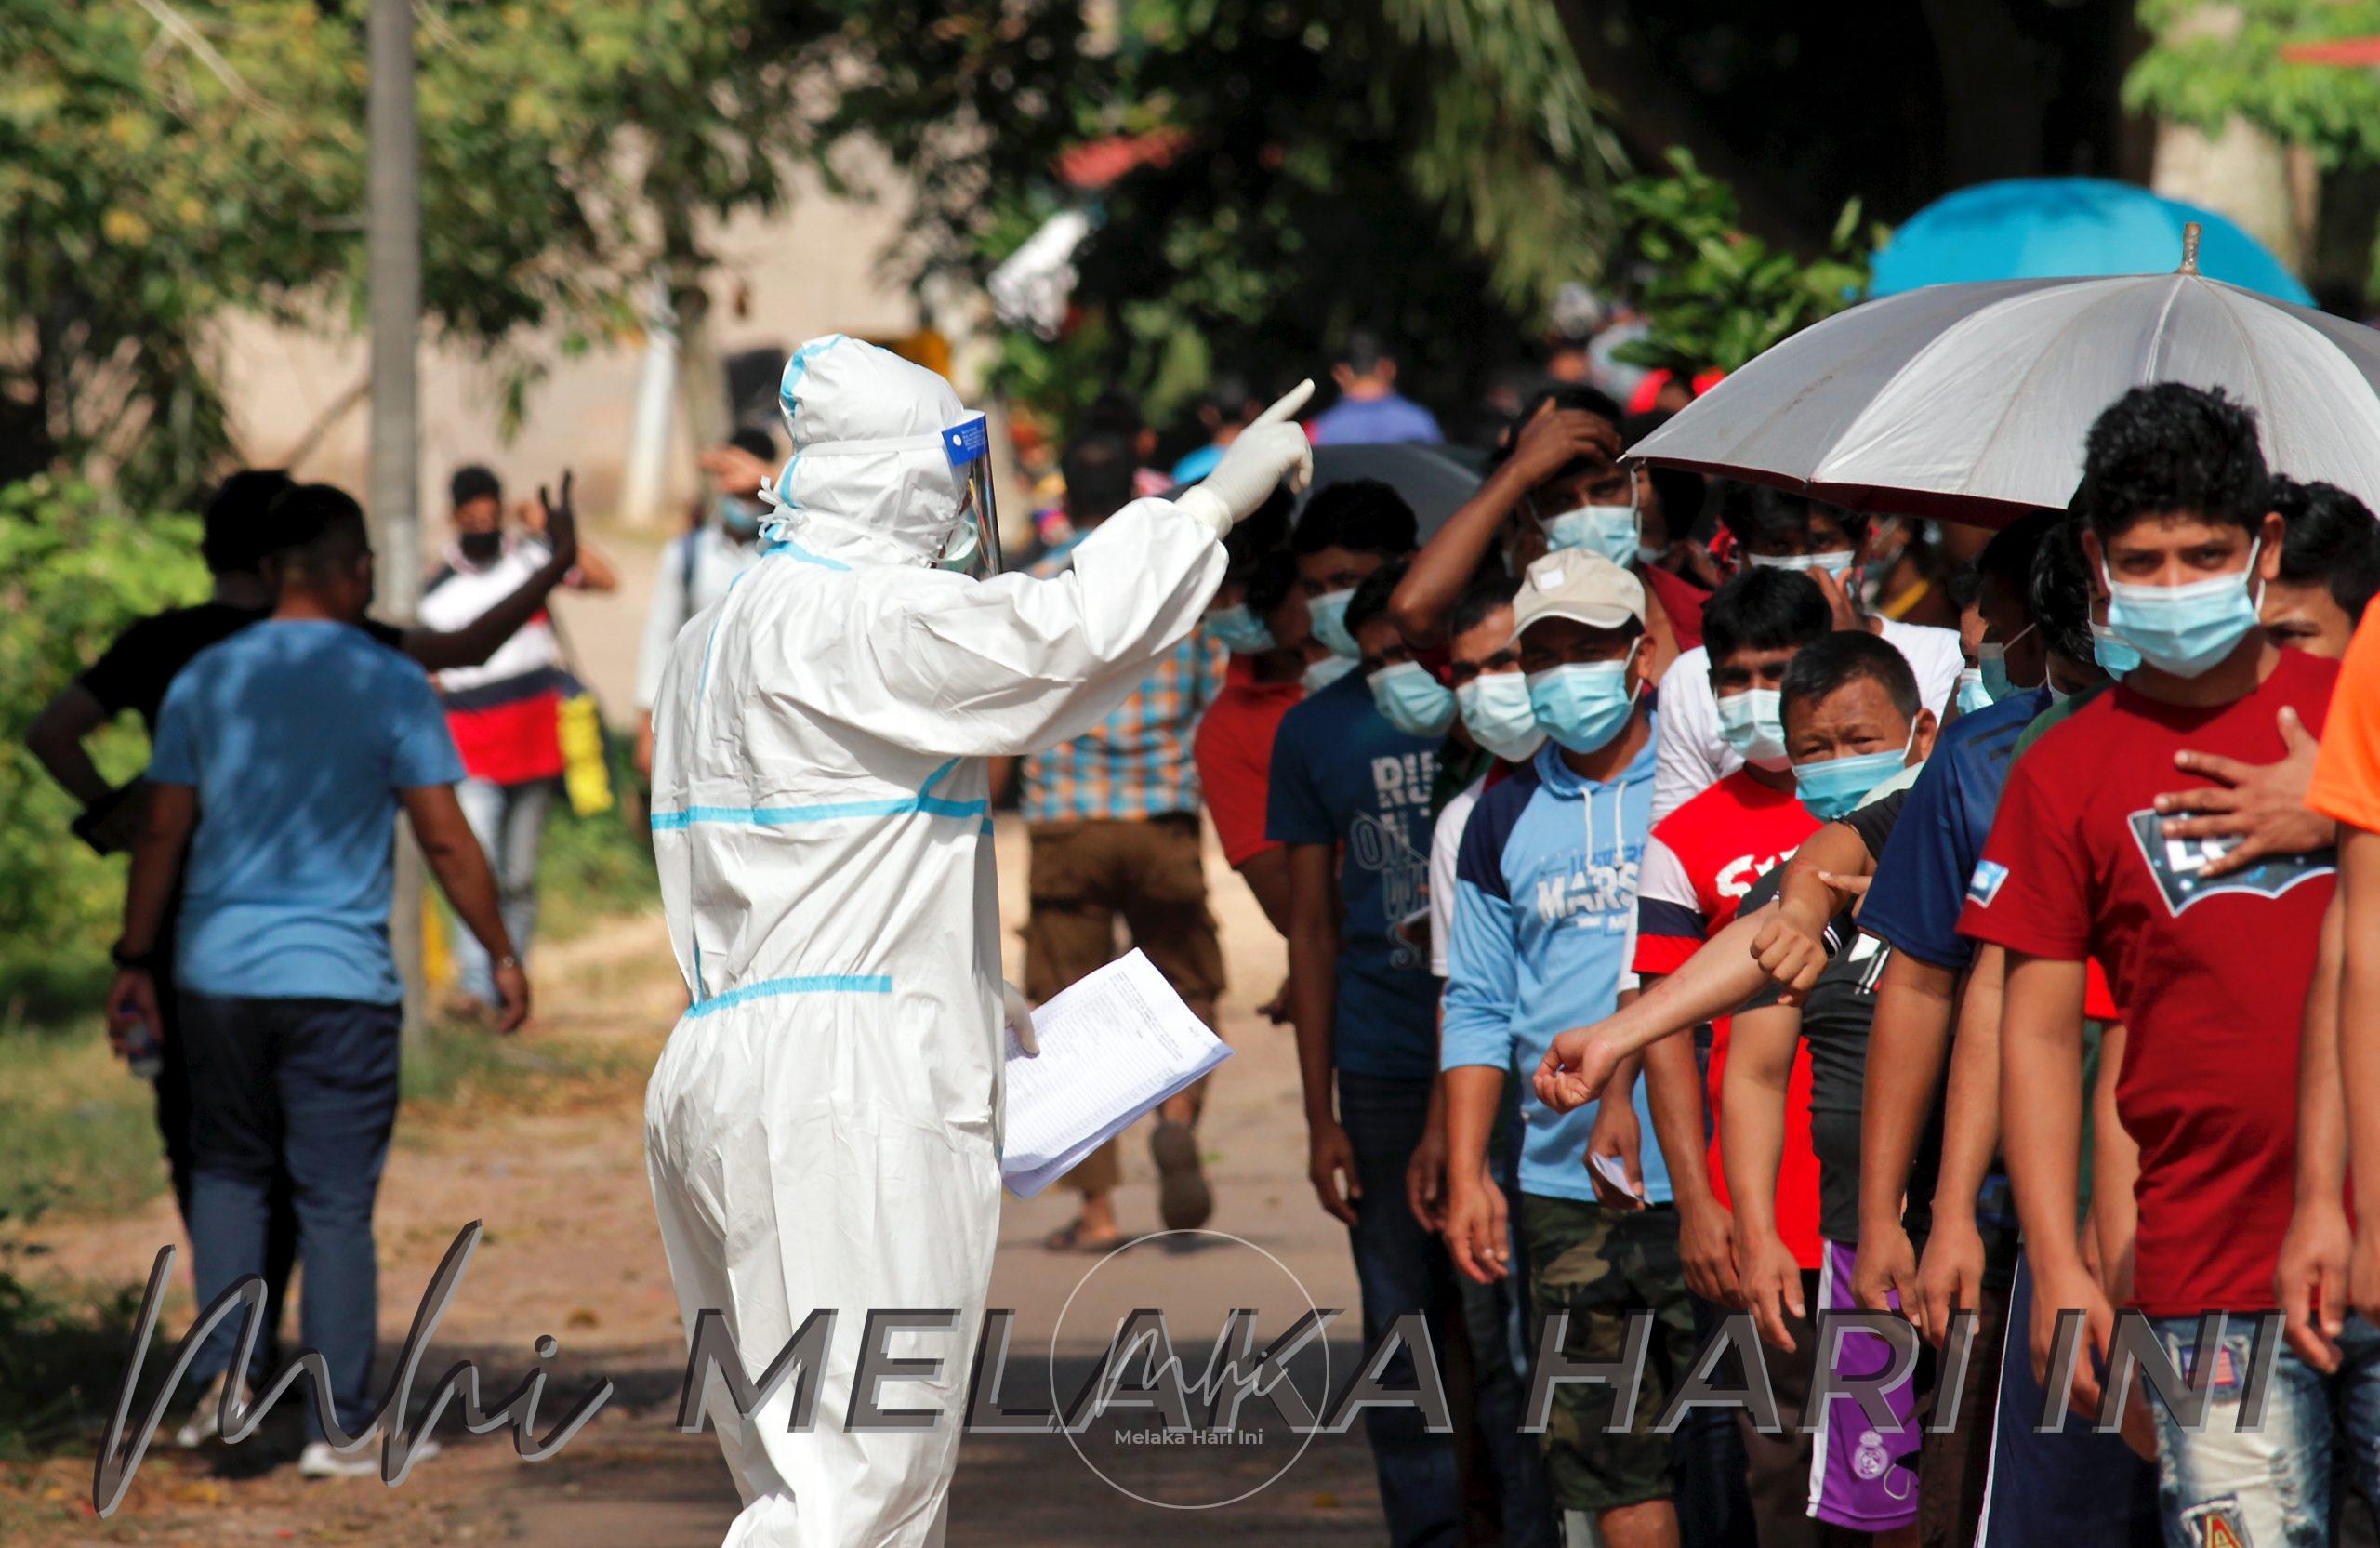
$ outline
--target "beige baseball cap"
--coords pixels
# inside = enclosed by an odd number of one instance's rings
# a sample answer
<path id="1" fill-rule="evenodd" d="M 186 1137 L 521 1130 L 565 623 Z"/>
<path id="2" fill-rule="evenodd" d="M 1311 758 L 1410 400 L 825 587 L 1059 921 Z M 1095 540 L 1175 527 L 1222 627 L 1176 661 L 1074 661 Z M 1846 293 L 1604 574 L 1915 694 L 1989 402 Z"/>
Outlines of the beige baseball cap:
<path id="1" fill-rule="evenodd" d="M 1514 604 L 1515 641 L 1535 622 L 1547 617 L 1566 618 L 1596 628 L 1619 628 L 1633 621 L 1642 628 L 1646 622 L 1645 587 L 1633 575 L 1602 555 L 1571 549 L 1546 554 L 1529 566 Z"/>

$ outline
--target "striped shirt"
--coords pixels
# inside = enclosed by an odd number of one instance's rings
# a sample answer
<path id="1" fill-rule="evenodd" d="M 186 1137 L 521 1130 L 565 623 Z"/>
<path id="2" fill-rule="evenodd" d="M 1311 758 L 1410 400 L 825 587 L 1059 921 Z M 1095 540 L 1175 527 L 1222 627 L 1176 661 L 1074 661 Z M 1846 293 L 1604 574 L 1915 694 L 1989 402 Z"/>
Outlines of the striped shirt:
<path id="1" fill-rule="evenodd" d="M 1196 629 L 1159 659 L 1147 678 L 1104 721 L 1076 739 L 1022 760 L 1022 815 L 1032 822 L 1096 818 L 1130 820 L 1199 810 L 1200 794 L 1191 745 L 1200 716 L 1222 690 L 1226 662 L 1225 651 L 1201 629 Z M 1064 573 L 1079 536 L 1054 549 L 1027 567 L 1030 574 L 1046 578 Z"/>

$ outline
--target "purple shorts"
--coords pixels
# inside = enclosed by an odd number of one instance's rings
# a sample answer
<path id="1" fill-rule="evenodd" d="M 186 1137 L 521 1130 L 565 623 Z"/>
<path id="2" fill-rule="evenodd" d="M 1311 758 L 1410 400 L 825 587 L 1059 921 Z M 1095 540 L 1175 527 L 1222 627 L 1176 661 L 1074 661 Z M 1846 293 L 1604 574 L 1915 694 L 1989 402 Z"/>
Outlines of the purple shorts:
<path id="1" fill-rule="evenodd" d="M 1839 1393 L 1829 1397 L 1822 1428 L 1816 1436 L 1810 1470 L 1808 1515 L 1818 1520 L 1855 1530 L 1880 1531 L 1910 1525 L 1916 1520 L 1920 1432 L 1915 1423 L 1916 1393 L 1913 1377 L 1886 1391 L 1885 1397 L 1898 1422 L 1897 1431 L 1872 1428 L 1856 1397 Z M 1819 1311 L 1858 1311 L 1851 1289 L 1857 1250 L 1830 1240 L 1824 1242 L 1818 1297 Z M 1873 1377 L 1890 1366 L 1890 1345 L 1871 1332 L 1851 1329 L 1839 1339 L 1833 1362 L 1837 1378 Z"/>

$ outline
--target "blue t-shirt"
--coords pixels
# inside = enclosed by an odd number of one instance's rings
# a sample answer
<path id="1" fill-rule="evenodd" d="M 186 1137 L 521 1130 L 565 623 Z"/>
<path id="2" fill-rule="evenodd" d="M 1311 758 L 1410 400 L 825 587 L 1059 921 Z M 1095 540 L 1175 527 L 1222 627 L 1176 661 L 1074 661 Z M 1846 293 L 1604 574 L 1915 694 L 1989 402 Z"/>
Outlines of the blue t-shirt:
<path id="1" fill-rule="evenodd" d="M 1582 1200 L 1595 1197 L 1584 1158 L 1598 1104 L 1557 1116 L 1537 1097 L 1530 1078 L 1556 1034 L 1611 1014 L 1629 959 L 1640 866 L 1651 826 L 1657 734 L 1613 782 L 1591 782 L 1572 772 L 1550 741 L 1528 765 L 1484 792 L 1465 828 L 1459 853 L 1441 1057 L 1443 1068 L 1479 1065 L 1505 1070 L 1509 1094 L 1525 1125 L 1518 1178 L 1524 1193 Z M 1633 1096 L 1642 1131 L 1640 1163 L 1646 1198 L 1659 1204 L 1673 1195 L 1653 1127 L 1646 1084 L 1640 1079 Z"/>
<path id="2" fill-rule="evenodd" d="M 1379 398 L 1360 399 L 1344 396 L 1311 422 L 1311 437 L 1316 444 L 1379 444 L 1403 443 L 1442 443 L 1445 438 L 1434 415 L 1419 404 L 1393 391 Z"/>
<path id="3" fill-rule="evenodd" d="M 2017 742 L 2030 722 L 2054 701 L 2045 686 L 2025 692 L 1955 720 L 1942 734 L 1912 787 L 1884 851 L 1859 915 L 1859 927 L 1911 957 L 1937 967 L 1963 971 L 1971 960 L 1974 944 L 1956 930 L 1967 889 L 1991 825 Z"/>
<path id="4" fill-rule="evenodd" d="M 1433 820 L 1430 800 L 1438 740 L 1399 732 L 1379 713 L 1362 673 L 1350 673 L 1292 708 L 1281 721 L 1272 750 L 1266 828 L 1268 840 L 1288 844 L 1331 844 L 1339 847 L 1339 887 L 1343 906 L 1333 1013 L 1334 1067 L 1362 1076 L 1428 1080 L 1436 1071 L 1436 982 L 1431 974 L 1427 939 L 1427 878 Z"/>
<path id="5" fill-rule="evenodd" d="M 198 654 L 175 680 L 163 703 L 148 778 L 195 788 L 199 817 L 187 859 L 176 958 L 176 981 L 182 989 L 207 995 L 255 998 L 324 998 L 387 1005 L 402 999 L 402 987 L 389 946 L 398 790 L 458 782 L 464 774 L 437 698 L 420 667 L 354 628 L 332 621 L 267 619 Z"/>

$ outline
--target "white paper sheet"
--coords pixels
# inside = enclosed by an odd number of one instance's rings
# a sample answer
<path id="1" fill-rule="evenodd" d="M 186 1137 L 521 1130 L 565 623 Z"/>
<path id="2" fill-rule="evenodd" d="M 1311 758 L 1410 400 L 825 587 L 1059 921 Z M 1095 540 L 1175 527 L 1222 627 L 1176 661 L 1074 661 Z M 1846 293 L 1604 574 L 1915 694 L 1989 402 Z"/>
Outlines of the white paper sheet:
<path id="1" fill-rule="evenodd" d="M 1142 952 L 1137 949 L 1070 986 L 1035 1011 L 1034 1024 L 1041 1052 L 1027 1058 L 1011 1035 L 1005 1062 L 1006 1108 L 1002 1166 L 1006 1187 L 1019 1197 L 1033 1197 L 1109 1138 L 1221 1064 L 1232 1051 L 1197 1018 Z"/>

